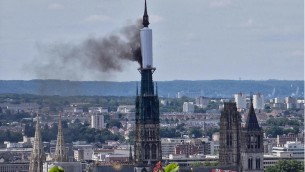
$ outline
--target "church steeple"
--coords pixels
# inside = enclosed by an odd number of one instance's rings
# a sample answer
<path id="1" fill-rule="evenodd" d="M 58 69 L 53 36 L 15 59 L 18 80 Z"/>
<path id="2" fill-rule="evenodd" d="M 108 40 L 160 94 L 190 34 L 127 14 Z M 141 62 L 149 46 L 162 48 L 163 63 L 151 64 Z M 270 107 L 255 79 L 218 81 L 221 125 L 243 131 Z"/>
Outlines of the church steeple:
<path id="1" fill-rule="evenodd" d="M 250 107 L 248 115 L 246 122 L 245 127 L 247 130 L 260 130 L 260 129 L 257 119 L 253 105 L 253 98 L 251 93 L 250 100 Z"/>
<path id="2" fill-rule="evenodd" d="M 37 119 L 35 132 L 34 143 L 32 153 L 30 159 L 29 172 L 43 172 L 43 163 L 45 159 L 45 155 L 43 150 L 43 146 L 41 136 L 41 130 L 39 117 L 37 114 Z"/>
<path id="3" fill-rule="evenodd" d="M 146 0 L 145 1 L 145 6 L 143 18 L 143 23 L 142 23 L 144 27 L 148 27 L 149 23 L 150 25 L 149 21 L 149 17 L 147 11 L 147 7 Z"/>
<path id="4" fill-rule="evenodd" d="M 263 153 L 264 155 L 263 136 L 263 131 L 259 126 L 255 112 L 253 105 L 253 100 L 252 95 L 251 93 L 250 102 L 250 107 L 248 115 L 245 126 L 246 127 L 242 129 L 241 134 L 241 143 L 240 148 L 241 146 L 240 153 L 241 157 L 240 162 L 240 171 L 255 172 L 263 172 L 264 170 L 263 160 L 264 158 Z"/>
<path id="5" fill-rule="evenodd" d="M 148 168 L 144 171 L 151 171 L 150 167 L 150 163 L 154 164 L 162 160 L 162 153 L 160 135 L 160 124 L 159 101 L 158 96 L 154 93 L 153 74 L 156 69 L 153 65 L 152 34 L 152 30 L 148 28 L 149 22 L 149 18 L 147 12 L 147 5 L 145 0 L 145 6 L 143 18 L 143 24 L 144 28 L 140 29 L 141 49 L 142 61 L 142 65 L 139 71 L 141 75 L 141 84 L 139 93 L 136 98 L 136 107 L 135 120 L 136 126 L 135 133 L 134 156 L 134 160 L 135 164 L 136 172 L 140 172 L 144 170 L 143 167 Z"/>
<path id="6" fill-rule="evenodd" d="M 58 162 L 67 162 L 68 160 L 66 151 L 65 146 L 64 138 L 62 128 L 61 113 L 59 114 L 58 131 L 57 140 L 55 152 L 54 160 Z"/>

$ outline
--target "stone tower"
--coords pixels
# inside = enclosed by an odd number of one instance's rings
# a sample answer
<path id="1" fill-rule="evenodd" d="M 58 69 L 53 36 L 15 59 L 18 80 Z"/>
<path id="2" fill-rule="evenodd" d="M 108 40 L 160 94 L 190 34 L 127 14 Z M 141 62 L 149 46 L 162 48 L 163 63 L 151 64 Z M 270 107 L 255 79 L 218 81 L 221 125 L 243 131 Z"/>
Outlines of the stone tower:
<path id="1" fill-rule="evenodd" d="M 239 166 L 240 158 L 240 135 L 241 117 L 238 111 L 237 110 L 236 103 L 229 102 L 225 102 L 227 103 L 224 103 L 224 108 L 221 113 L 220 122 L 220 128 L 219 157 L 219 161 L 220 165 L 229 166 L 234 166 L 238 167 Z"/>
<path id="2" fill-rule="evenodd" d="M 68 160 L 65 144 L 64 139 L 62 128 L 61 116 L 61 112 L 59 115 L 58 130 L 57 141 L 55 150 L 54 161 L 59 162 L 67 162 Z"/>
<path id="3" fill-rule="evenodd" d="M 138 69 L 141 74 L 141 87 L 139 95 L 137 89 L 136 104 L 136 116 L 135 114 L 136 122 L 135 140 L 134 147 L 134 161 L 136 166 L 135 171 L 148 171 L 157 162 L 162 160 L 161 143 L 160 139 L 159 100 L 157 94 L 157 89 L 154 93 L 154 86 L 153 82 L 152 75 L 155 70 L 152 63 L 152 30 L 148 28 L 149 23 L 147 11 L 146 0 L 143 18 L 143 27 L 140 31 L 141 41 L 141 45 L 142 63 L 141 68 Z"/>
<path id="4" fill-rule="evenodd" d="M 250 107 L 245 126 L 242 130 L 241 135 L 242 135 L 241 154 L 241 171 L 250 172 L 262 172 L 264 171 L 263 164 L 263 151 L 264 153 L 263 144 L 263 132 L 261 128 L 259 126 L 255 112 L 253 105 L 253 101 L 251 97 L 251 103 Z"/>
<path id="5" fill-rule="evenodd" d="M 43 172 L 43 163 L 45 160 L 45 155 L 43 150 L 43 146 L 41 136 L 41 130 L 39 116 L 37 115 L 36 129 L 35 132 L 34 143 L 32 153 L 30 159 L 29 172 Z"/>

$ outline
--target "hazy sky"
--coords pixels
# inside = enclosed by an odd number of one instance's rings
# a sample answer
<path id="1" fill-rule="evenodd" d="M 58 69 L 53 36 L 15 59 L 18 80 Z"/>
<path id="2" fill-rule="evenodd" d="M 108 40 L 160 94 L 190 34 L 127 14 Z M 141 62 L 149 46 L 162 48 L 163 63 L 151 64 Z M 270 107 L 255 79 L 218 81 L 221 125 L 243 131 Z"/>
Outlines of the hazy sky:
<path id="1" fill-rule="evenodd" d="M 150 26 L 153 30 L 153 39 L 154 65 L 157 69 L 154 75 L 154 80 L 199 80 L 222 79 L 249 79 L 260 80 L 271 79 L 304 80 L 304 0 L 147 0 L 150 19 Z M 89 38 L 100 38 L 112 34 L 119 34 L 123 27 L 133 23 L 143 15 L 144 0 L 46 0 L 0 0 L 0 80 L 31 79 L 59 79 L 131 81 L 140 80 L 140 76 L 137 70 L 138 64 L 134 62 L 126 62 L 122 71 L 102 74 L 89 67 L 83 67 L 82 63 L 75 64 L 70 61 L 51 70 L 49 64 L 53 57 L 46 52 L 47 48 L 62 45 L 77 46 Z M 53 60 L 59 60 L 55 56 Z M 43 69 L 49 67 L 47 71 Z"/>

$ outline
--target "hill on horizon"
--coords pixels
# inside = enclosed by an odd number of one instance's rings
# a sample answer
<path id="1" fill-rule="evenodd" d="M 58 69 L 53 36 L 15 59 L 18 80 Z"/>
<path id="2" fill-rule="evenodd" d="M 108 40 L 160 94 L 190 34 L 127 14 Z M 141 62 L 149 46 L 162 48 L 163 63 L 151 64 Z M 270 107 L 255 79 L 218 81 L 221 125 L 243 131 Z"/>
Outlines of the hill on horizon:
<path id="1" fill-rule="evenodd" d="M 289 96 L 304 97 L 304 81 L 295 80 L 226 80 L 198 80 L 194 81 L 182 80 L 176 80 L 172 81 L 157 81 L 158 85 L 158 93 L 159 97 L 176 97 L 179 91 L 180 96 L 196 97 L 200 96 L 220 98 L 232 98 L 234 94 L 240 92 L 248 94 L 251 92 L 255 93 L 260 92 L 266 97 L 285 97 Z M 137 83 L 140 88 L 140 81 L 119 82 L 109 81 L 80 81 L 58 80 L 0 80 L 0 94 L 5 94 L 9 93 L 16 94 L 50 95 L 69 96 L 85 95 L 86 96 L 136 96 L 136 89 Z"/>

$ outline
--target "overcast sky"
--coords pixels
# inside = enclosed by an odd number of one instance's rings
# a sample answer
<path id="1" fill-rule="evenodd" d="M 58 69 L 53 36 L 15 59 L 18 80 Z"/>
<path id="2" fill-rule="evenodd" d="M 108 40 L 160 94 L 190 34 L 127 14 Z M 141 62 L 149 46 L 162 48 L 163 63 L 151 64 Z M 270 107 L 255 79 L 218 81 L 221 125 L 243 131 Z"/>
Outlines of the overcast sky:
<path id="1" fill-rule="evenodd" d="M 148 11 L 151 23 L 149 27 L 153 30 L 153 41 L 154 65 L 157 69 L 154 75 L 154 80 L 204 80 L 223 79 L 262 80 L 271 79 L 304 80 L 304 0 L 148 0 Z M 59 45 L 77 46 L 89 38 L 99 38 L 114 34 L 118 34 L 124 26 L 132 24 L 143 15 L 144 0 L 56 0 L 0 0 L 0 80 L 58 79 L 85 80 L 140 81 L 140 76 L 137 70 L 138 64 L 134 62 L 125 62 L 121 71 L 101 73 L 89 67 L 83 67 L 81 63 L 76 65 L 70 61 L 51 70 L 44 70 L 49 64 L 51 56 L 45 52 L 47 48 Z"/>

